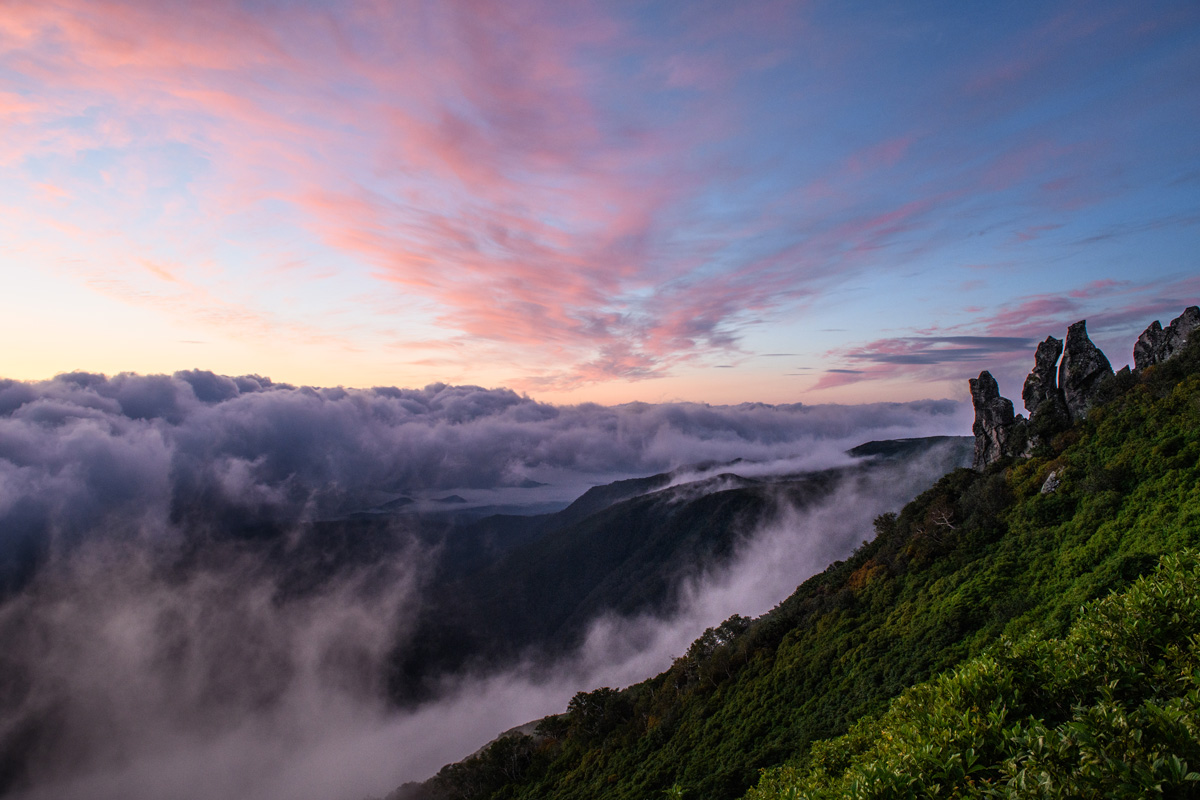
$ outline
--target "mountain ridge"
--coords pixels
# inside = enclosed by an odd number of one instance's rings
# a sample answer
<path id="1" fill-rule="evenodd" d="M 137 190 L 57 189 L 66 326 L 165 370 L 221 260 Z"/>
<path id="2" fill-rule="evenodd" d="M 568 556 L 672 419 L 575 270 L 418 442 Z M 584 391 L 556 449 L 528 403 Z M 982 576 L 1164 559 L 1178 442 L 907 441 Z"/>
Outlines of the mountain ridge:
<path id="1" fill-rule="evenodd" d="M 564 714 L 544 719 L 536 737 L 507 736 L 468 761 L 448 765 L 429 782 L 401 787 L 390 798 L 643 798 L 665 792 L 675 797 L 736 798 L 758 782 L 758 769 L 789 763 L 802 770 L 817 744 L 883 712 L 899 693 L 982 652 L 1001 635 L 1062 636 L 1082 605 L 1120 589 L 1151 570 L 1158 559 L 1200 543 L 1200 336 L 1192 338 L 1169 359 L 1134 372 L 1124 370 L 1099 384 L 1086 414 L 1042 441 L 1029 455 L 1005 454 L 977 470 L 956 469 L 902 509 L 876 519 L 876 538 L 807 581 L 768 614 L 752 621 L 734 619 L 705 633 L 667 672 L 620 691 L 606 688 L 577 694 Z M 1058 487 L 1044 491 L 1051 473 L 1059 477 Z M 781 798 L 796 784 L 776 784 Z"/>
<path id="2" fill-rule="evenodd" d="M 856 465 L 752 480 L 724 471 L 682 484 L 672 484 L 675 474 L 693 474 L 689 470 L 618 482 L 593 489 L 560 513 L 530 518 L 493 517 L 478 521 L 471 536 L 450 547 L 472 550 L 481 530 L 522 538 L 470 572 L 460 572 L 434 586 L 409 646 L 399 653 L 391 684 L 393 696 L 407 704 L 428 698 L 445 675 L 528 659 L 545 663 L 579 645 L 588 625 L 606 613 L 626 618 L 641 613 L 670 614 L 681 583 L 702 571 L 718 569 L 732 558 L 747 533 L 778 513 L 781 505 L 801 509 L 825 498 L 843 483 L 863 475 L 885 474 L 920 456 L 941 453 L 942 465 L 966 463 L 970 440 L 964 437 L 935 437 L 898 444 L 892 459 L 864 458 Z"/>

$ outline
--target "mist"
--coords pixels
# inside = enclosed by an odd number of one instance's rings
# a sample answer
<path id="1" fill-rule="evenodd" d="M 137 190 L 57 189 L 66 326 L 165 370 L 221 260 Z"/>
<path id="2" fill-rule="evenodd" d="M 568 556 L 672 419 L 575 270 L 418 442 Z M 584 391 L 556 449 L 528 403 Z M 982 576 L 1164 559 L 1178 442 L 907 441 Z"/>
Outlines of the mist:
<path id="1" fill-rule="evenodd" d="M 565 503 L 596 482 L 742 458 L 734 471 L 746 476 L 788 473 L 846 463 L 845 448 L 872 439 L 956 433 L 963 429 L 963 409 L 946 401 L 865 406 L 547 406 L 504 390 L 438 386 L 417 390 L 351 390 L 280 386 L 262 378 L 225 378 L 205 373 L 107 378 L 76 373 L 42 383 L 0 383 L 0 553 L 32 548 L 40 554 L 0 607 L 0 790 L 18 798 L 306 798 L 332 800 L 382 796 L 403 782 L 427 777 L 513 726 L 563 710 L 575 692 L 636 682 L 665 669 L 702 631 L 735 613 L 753 617 L 770 609 L 804 580 L 870 537 L 873 517 L 898 507 L 946 470 L 944 457 L 862 474 L 843 482 L 828 499 L 799 510 L 782 501 L 771 522 L 745 534 L 731 562 L 683 582 L 672 616 L 606 617 L 592 622 L 582 647 L 551 665 L 533 659 L 504 669 L 449 677 L 434 700 L 402 712 L 388 702 L 387 659 L 411 634 L 438 552 L 396 523 L 394 548 L 377 561 L 346 568 L 305 593 L 289 590 L 280 569 L 240 542 L 200 538 L 202 555 L 181 565 L 180 553 L 196 551 L 197 532 L 237 515 L 275 520 L 285 531 L 348 509 L 368 508 L 396 495 L 467 490 L 522 496 L 532 481 L 561 488 Z"/>
<path id="2" fill-rule="evenodd" d="M 949 400 L 851 406 L 763 405 L 712 406 L 690 403 L 553 406 L 505 390 L 436 384 L 420 389 L 377 388 L 362 390 L 289 386 L 258 376 L 227 377 L 192 370 L 169 376 L 66 374 L 41 382 L 0 381 L 0 527 L 8 538 L 78 535 L 114 526 L 160 528 L 201 505 L 212 518 L 217 507 L 242 517 L 294 520 L 320 518 L 368 508 L 402 497 L 436 497 L 448 492 L 484 492 L 496 502 L 569 502 L 589 486 L 707 461 L 838 458 L 841 451 L 864 440 L 963 432 L 969 428 L 968 408 Z"/>

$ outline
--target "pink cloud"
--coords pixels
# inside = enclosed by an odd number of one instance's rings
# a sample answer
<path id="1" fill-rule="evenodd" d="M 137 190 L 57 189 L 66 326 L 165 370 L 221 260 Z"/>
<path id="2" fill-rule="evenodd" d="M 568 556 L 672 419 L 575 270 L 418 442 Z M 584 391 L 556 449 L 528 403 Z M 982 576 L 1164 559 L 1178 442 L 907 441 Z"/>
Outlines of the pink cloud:
<path id="1" fill-rule="evenodd" d="M 305 272 L 326 276 L 343 266 L 374 284 L 342 312 L 374 313 L 390 335 L 428 344 L 429 328 L 445 331 L 446 359 L 489 357 L 535 366 L 529 374 L 559 383 L 650 378 L 718 351 L 737 351 L 740 334 L 784 308 L 801 310 L 822 291 L 880 263 L 902 264 L 936 244 L 949 207 L 1046 173 L 1085 148 L 1050 137 L 1001 146 L 997 157 L 962 176 L 931 168 L 933 148 L 915 146 L 933 133 L 910 124 L 815 166 L 804 188 L 747 201 L 710 231 L 700 210 L 708 202 L 738 208 L 739 162 L 718 151 L 748 123 L 739 94 L 805 39 L 807 8 L 794 3 L 694 4 L 667 12 L 669 38 L 649 43 L 607 4 L 534 2 L 353 4 L 326 8 L 121 0 L 10 1 L 0 17 L 0 119 L 6 123 L 0 163 L 19 165 L 40 158 L 52 173 L 37 180 L 62 191 L 59 202 L 93 199 L 94 218 L 61 220 L 45 199 L 40 224 L 77 226 L 83 243 L 123 230 L 132 256 L 94 279 L 108 291 L 148 305 L 161 304 L 168 275 L 193 290 L 169 298 L 199 317 L 236 318 L 250 303 L 225 296 L 213 249 L 251 229 L 281 231 L 263 247 L 268 264 L 312 263 L 287 275 L 261 268 L 266 295 Z M 986 324 L 1027 328 L 1073 311 L 1068 299 L 1028 298 Z M 894 202 L 896 185 L 871 186 L 880 173 L 901 165 L 920 174 Z M 181 149 L 202 166 L 181 177 L 163 150 Z M 124 220 L 151 216 L 153 233 L 140 241 Z M 1051 194 L 1076 192 L 1062 175 L 1039 183 Z M 659 117 L 636 105 L 664 98 L 674 106 Z M 105 156 L 94 175 L 75 170 L 94 152 Z M 1029 241 L 1054 227 L 1034 224 L 1015 235 Z M 420 315 L 420 332 L 405 331 L 403 314 Z M 276 325 L 263 311 L 246 328 Z M 1061 29 L 1038 34 L 1052 43 Z"/>
<path id="2" fill-rule="evenodd" d="M 1032 226 L 1019 230 L 1014 233 L 1014 239 L 1020 243 L 1027 243 L 1041 238 L 1043 234 L 1061 229 L 1063 226 L 1059 224 L 1045 224 Z"/>
<path id="3" fill-rule="evenodd" d="M 914 335 L 881 339 L 829 352 L 828 358 L 849 368 L 828 371 L 813 389 L 832 388 L 860 382 L 893 379 L 912 381 L 963 380 L 986 368 L 1011 386 L 1018 386 L 1032 366 L 1033 344 L 1050 334 L 1062 338 L 1069 324 L 1086 318 L 1090 336 L 1101 341 L 1114 364 L 1120 364 L 1143 329 L 1156 318 L 1165 323 L 1200 299 L 1200 277 L 1189 277 L 1161 283 L 1136 284 L 1103 278 L 1062 294 L 1027 296 L 988 314 L 973 312 L 970 324 L 915 330 Z"/>
<path id="4" fill-rule="evenodd" d="M 475 5 L 444 4 L 433 9 L 373 8 L 335 19 L 297 8 L 284 17 L 219 3 L 178 8 L 111 1 L 98 3 L 22 4 L 3 30 L 21 46 L 46 99 L 13 107 L 44 119 L 70 112 L 71 103 L 128 108 L 155 124 L 145 131 L 134 117 L 115 115 L 71 142 L 30 139 L 23 149 L 125 147 L 149 137 L 186 143 L 216 157 L 217 176 L 199 189 L 213 219 L 254 213 L 263 202 L 281 202 L 303 214 L 308 228 L 330 247 L 365 261 L 379 280 L 431 302 L 437 323 L 461 338 L 538 352 L 549 373 L 574 372 L 577 379 L 649 377 L 707 351 L 735 347 L 737 328 L 756 315 L 812 294 L 797 278 L 820 281 L 917 225 L 930 204 L 919 201 L 871 216 L 832 220 L 804 242 L 714 276 L 705 272 L 705 255 L 668 259 L 655 256 L 666 216 L 698 186 L 694 168 L 677 157 L 720 128 L 687 124 L 653 132 L 614 125 L 595 90 L 607 77 L 576 57 L 581 47 L 618 47 L 622 27 L 598 7 L 581 6 L 566 25 L 544 10 L 503 3 L 482 14 Z M 783 3 L 733 15 L 715 28 L 710 14 L 689 22 L 683 36 L 701 44 L 733 23 L 771 34 L 792 11 Z M 851 171 L 896 163 L 912 140 L 901 136 L 864 150 L 845 167 Z M 366 80 L 365 99 L 348 100 L 335 87 L 352 76 Z M 736 74 L 727 50 L 702 56 L 728 75 Z M 195 292 L 196 314 L 220 315 L 209 293 Z M 113 275 L 108 292 L 130 284 Z"/>
<path id="5" fill-rule="evenodd" d="M 666 143 L 602 132 L 603 116 L 588 100 L 589 74 L 573 64 L 574 48 L 612 26 L 574 23 L 566 28 L 506 3 L 483 15 L 474 7 L 441 5 L 430 24 L 452 28 L 435 46 L 406 36 L 395 60 L 351 65 L 372 73 L 374 98 L 366 107 L 343 101 L 318 85 L 339 80 L 322 53 L 288 52 L 273 32 L 299 28 L 304 39 L 318 21 L 301 11 L 287 20 L 250 17 L 233 5 L 189 6 L 181 11 L 140 4 L 21 5 L 3 22 L 6 40 L 20 42 L 43 90 L 41 103 L 6 91 L 2 108 L 11 118 L 71 113 L 54 103 L 104 102 L 153 114 L 163 140 L 179 139 L 221 156 L 224 186 L 211 199 L 216 213 L 242 213 L 263 200 L 281 200 L 303 211 L 332 246 L 368 257 L 384 280 L 426 294 L 441 305 L 443 321 L 468 335 L 509 342 L 570 341 L 584 355 L 603 345 L 587 339 L 612 324 L 617 315 L 597 311 L 626 287 L 648 279 L 639 242 L 652 234 L 657 209 L 687 188 L 687 178 L 650 185 L 633 175 L 637 167 L 663 157 Z M 39 148 L 125 147 L 136 137 L 127 118 L 115 118 L 71 144 L 30 135 L 13 157 L 27 156 Z M 353 152 L 354 137 L 389 142 L 396 178 L 384 196 L 339 173 L 370 167 L 371 154 Z M 362 20 L 387 43 L 412 20 L 401 10 L 385 10 L 381 18 Z M 292 89 L 307 80 L 318 82 L 316 95 Z M 450 45 L 445 55 L 430 57 L 430 47 Z M 425 51 L 420 58 L 403 55 L 415 45 Z M 363 115 L 373 107 L 386 110 L 377 117 Z"/>
<path id="6" fill-rule="evenodd" d="M 870 381 L 894 379 L 900 372 L 895 367 L 873 366 L 864 369 L 847 370 L 841 369 L 827 370 L 812 387 L 813 391 L 818 391 L 842 387 Z"/>
<path id="7" fill-rule="evenodd" d="M 914 135 L 906 135 L 885 140 L 853 154 L 845 161 L 844 170 L 853 175 L 873 174 L 882 168 L 892 167 L 899 163 L 915 141 Z"/>
<path id="8" fill-rule="evenodd" d="M 1054 140 L 1042 140 L 1023 143 L 999 154 L 981 173 L 980 180 L 982 187 L 994 191 L 1005 190 L 1028 179 L 1032 176 L 1045 176 L 1049 170 L 1075 153 L 1073 147 Z"/>
<path id="9" fill-rule="evenodd" d="M 1114 290 L 1118 290 L 1131 285 L 1132 281 L 1119 281 L 1111 279 L 1103 279 L 1093 281 L 1078 289 L 1072 290 L 1068 293 L 1069 297 L 1080 299 L 1101 295 L 1111 294 Z"/>
<path id="10" fill-rule="evenodd" d="M 1053 15 L 1040 25 L 1022 32 L 1016 38 L 998 41 L 996 50 L 966 80 L 964 89 L 967 94 L 991 97 L 1046 71 L 1070 44 L 1092 37 L 1099 29 L 1124 23 L 1129 12 L 1111 8 L 1105 14 L 1090 6 L 1077 6 Z"/>

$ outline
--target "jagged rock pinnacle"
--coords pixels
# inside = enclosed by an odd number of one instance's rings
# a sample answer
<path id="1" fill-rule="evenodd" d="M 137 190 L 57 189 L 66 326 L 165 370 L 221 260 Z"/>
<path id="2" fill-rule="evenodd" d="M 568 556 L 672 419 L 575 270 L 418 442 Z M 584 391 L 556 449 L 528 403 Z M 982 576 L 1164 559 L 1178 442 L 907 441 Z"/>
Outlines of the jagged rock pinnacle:
<path id="1" fill-rule="evenodd" d="M 1062 390 L 1069 416 L 1072 421 L 1084 417 L 1101 384 L 1113 375 L 1112 367 L 1104 354 L 1089 338 L 1086 331 L 1086 321 L 1081 320 L 1070 326 L 1066 337 L 1063 356 L 1059 369 L 1059 386 Z"/>
<path id="2" fill-rule="evenodd" d="M 1009 446 L 1016 422 L 1012 402 L 999 394 L 998 384 L 988 371 L 982 371 L 977 379 L 970 379 L 969 383 L 975 414 L 975 419 L 972 430 L 975 435 L 974 468 L 981 469 L 1009 454 Z"/>
<path id="3" fill-rule="evenodd" d="M 1162 349 L 1164 334 L 1163 328 L 1158 320 L 1154 320 L 1150 325 L 1139 337 L 1134 347 L 1133 353 L 1135 368 L 1140 370 L 1160 362 L 1160 354 Z"/>
<path id="4" fill-rule="evenodd" d="M 1004 457 L 1030 455 L 1039 444 L 1050 441 L 1053 435 L 1084 416 L 1095 400 L 1101 387 L 1114 374 L 1109 361 L 1086 334 L 1086 320 L 1070 325 L 1064 342 L 1050 336 L 1038 345 L 1033 369 L 1023 385 L 1022 398 L 1030 415 L 1028 421 L 1013 412 L 1013 402 L 1000 396 L 997 382 L 988 371 L 981 372 L 979 378 L 968 380 L 976 417 L 972 429 L 975 436 L 974 467 L 979 470 Z M 1135 368 L 1139 370 L 1166 361 L 1182 350 L 1193 332 L 1200 329 L 1200 306 L 1190 306 L 1165 329 L 1155 320 L 1139 338 L 1134 349 Z M 1129 367 L 1123 367 L 1121 375 L 1128 375 Z"/>
<path id="5" fill-rule="evenodd" d="M 1200 307 L 1190 306 L 1164 330 L 1156 319 L 1141 335 L 1135 344 L 1133 353 L 1135 369 L 1140 370 L 1165 361 L 1185 346 L 1190 333 L 1200 327 Z"/>
<path id="6" fill-rule="evenodd" d="M 1063 350 L 1063 341 L 1050 336 L 1038 345 L 1035 355 L 1035 366 L 1025 382 L 1022 393 L 1022 398 L 1026 408 L 1030 412 L 1031 418 L 1048 404 L 1065 409 L 1065 405 L 1057 383 L 1057 367 L 1059 358 Z"/>
<path id="7" fill-rule="evenodd" d="M 1058 362 L 1063 350 L 1063 341 L 1050 336 L 1038 345 L 1035 356 L 1035 366 L 1023 385 L 1022 398 L 1029 413 L 1030 447 L 1034 447 L 1065 427 L 1069 421 L 1065 398 L 1057 383 Z"/>

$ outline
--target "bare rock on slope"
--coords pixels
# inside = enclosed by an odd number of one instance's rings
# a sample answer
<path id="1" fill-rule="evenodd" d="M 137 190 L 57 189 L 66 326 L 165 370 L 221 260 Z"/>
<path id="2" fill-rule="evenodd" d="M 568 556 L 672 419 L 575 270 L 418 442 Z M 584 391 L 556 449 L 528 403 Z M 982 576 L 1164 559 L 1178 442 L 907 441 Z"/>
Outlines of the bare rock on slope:
<path id="1" fill-rule="evenodd" d="M 1141 335 L 1133 348 L 1134 366 L 1138 370 L 1166 361 L 1186 345 L 1189 335 L 1200 326 L 1200 307 L 1190 306 L 1164 330 L 1156 319 Z"/>
<path id="2" fill-rule="evenodd" d="M 998 384 L 988 371 L 982 371 L 978 378 L 969 380 L 970 390 L 975 413 L 975 419 L 972 430 L 975 435 L 974 468 L 981 469 L 1007 455 L 1011 455 L 1012 444 L 1019 422 L 1024 423 L 1023 418 L 1014 417 L 1013 403 L 999 394 Z"/>
<path id="3" fill-rule="evenodd" d="M 1069 417 L 1064 396 L 1058 384 L 1057 377 L 1059 358 L 1063 351 L 1063 341 L 1050 336 L 1038 345 L 1035 356 L 1035 366 L 1023 385 L 1022 398 L 1029 413 L 1029 421 L 1031 444 L 1037 445 L 1035 440 L 1046 438 L 1067 425 Z"/>
<path id="4" fill-rule="evenodd" d="M 1063 393 L 1069 417 L 1073 421 L 1083 418 L 1096 395 L 1101 384 L 1113 375 L 1113 370 L 1106 356 L 1089 338 L 1086 331 L 1086 321 L 1082 320 L 1070 325 L 1066 338 L 1062 360 L 1059 367 L 1059 386 Z"/>

